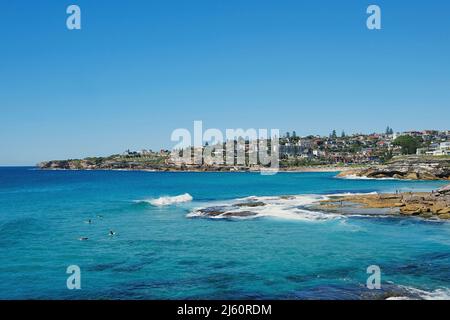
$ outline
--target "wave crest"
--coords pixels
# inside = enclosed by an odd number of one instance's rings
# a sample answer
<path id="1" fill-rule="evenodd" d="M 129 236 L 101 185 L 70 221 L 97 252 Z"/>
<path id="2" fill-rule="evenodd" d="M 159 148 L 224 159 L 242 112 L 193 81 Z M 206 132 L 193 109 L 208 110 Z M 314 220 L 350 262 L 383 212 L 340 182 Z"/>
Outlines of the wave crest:
<path id="1" fill-rule="evenodd" d="M 200 217 L 218 219 L 228 218 L 247 219 L 263 217 L 269 217 L 285 219 L 312 221 L 317 221 L 335 219 L 341 217 L 338 214 L 326 213 L 308 209 L 308 206 L 318 201 L 327 199 L 327 196 L 315 195 L 298 195 L 294 196 L 285 196 L 259 197 L 255 196 L 233 200 L 228 203 L 215 205 L 207 207 L 198 208 L 188 214 L 187 217 Z"/>
<path id="2" fill-rule="evenodd" d="M 345 176 L 341 176 L 337 177 L 340 179 L 357 180 L 402 180 L 400 179 L 391 177 L 378 178 L 374 178 L 365 176 L 359 176 L 355 174 L 350 174 Z M 401 179 L 403 180 L 409 180 L 407 179 Z"/>
<path id="3" fill-rule="evenodd" d="M 144 200 L 137 201 L 140 202 L 148 203 L 154 206 L 165 206 L 180 203 L 189 202 L 193 200 L 193 198 L 189 193 L 185 193 L 185 194 L 174 196 L 165 196 L 154 199 Z"/>
<path id="4" fill-rule="evenodd" d="M 432 291 L 427 291 L 407 286 L 402 286 L 398 286 L 408 294 L 404 296 L 396 296 L 387 298 L 387 300 L 414 300 L 418 299 L 425 300 L 450 300 L 450 288 L 439 288 Z"/>

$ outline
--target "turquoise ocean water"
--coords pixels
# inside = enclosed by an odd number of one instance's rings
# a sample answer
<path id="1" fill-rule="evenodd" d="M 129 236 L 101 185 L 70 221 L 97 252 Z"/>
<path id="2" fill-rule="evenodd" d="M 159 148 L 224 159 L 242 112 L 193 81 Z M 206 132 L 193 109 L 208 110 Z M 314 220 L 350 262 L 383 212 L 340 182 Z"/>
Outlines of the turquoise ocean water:
<path id="1" fill-rule="evenodd" d="M 381 299 L 392 296 L 407 296 L 415 298 L 449 298 L 450 278 L 450 223 L 408 218 L 380 217 L 333 217 L 317 219 L 311 216 L 287 212 L 288 208 L 281 207 L 265 216 L 248 219 L 207 219 L 186 217 L 194 209 L 250 196 L 300 195 L 304 196 L 345 193 L 430 190 L 444 184 L 440 182 L 381 180 L 348 180 L 335 178 L 336 173 L 282 173 L 267 177 L 256 173 L 174 173 L 107 171 L 42 171 L 31 168 L 0 168 L 0 299 L 341 299 Z M 382 290 L 368 290 L 365 285 L 368 275 L 365 269 L 370 265 L 379 265 L 382 275 Z M 81 270 L 81 290 L 68 290 L 66 286 L 66 267 L 77 264 Z M 192 196 L 192 201 L 170 204 L 170 198 L 162 205 L 154 205 L 156 199 L 187 194 Z M 80 237 L 87 237 L 88 241 L 79 241 Z M 107 235 L 112 229 L 116 236 Z"/>

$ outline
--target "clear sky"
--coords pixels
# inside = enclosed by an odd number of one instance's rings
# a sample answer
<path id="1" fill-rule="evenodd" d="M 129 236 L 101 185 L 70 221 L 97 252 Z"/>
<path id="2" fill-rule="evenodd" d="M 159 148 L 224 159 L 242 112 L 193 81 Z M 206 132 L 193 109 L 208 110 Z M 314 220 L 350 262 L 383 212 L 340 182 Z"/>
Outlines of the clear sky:
<path id="1" fill-rule="evenodd" d="M 397 131 L 416 129 L 450 129 L 450 2 L 442 0 L 423 1 L 293 0 L 163 0 L 117 0 L 113 1 L 89 0 L 56 1 L 0 0 L 0 165 L 29 165 L 44 160 L 106 155 L 132 149 L 171 147 L 170 135 L 175 128 L 193 128 L 193 120 L 202 120 L 206 128 L 277 128 L 283 131 L 295 130 L 298 135 L 327 134 L 333 129 L 349 133 L 383 131 L 388 124 Z M 80 5 L 82 12 L 82 30 L 70 31 L 66 28 L 66 7 L 71 4 Z M 366 10 L 369 4 L 378 4 L 382 11 L 382 30 L 371 31 L 366 28 Z"/>

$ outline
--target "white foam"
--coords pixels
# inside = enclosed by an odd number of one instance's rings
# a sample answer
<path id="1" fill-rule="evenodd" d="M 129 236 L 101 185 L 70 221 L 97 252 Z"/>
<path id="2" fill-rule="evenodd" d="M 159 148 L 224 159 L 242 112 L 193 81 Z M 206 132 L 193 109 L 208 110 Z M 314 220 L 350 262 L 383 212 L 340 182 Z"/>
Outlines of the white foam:
<path id="1" fill-rule="evenodd" d="M 328 199 L 329 199 L 328 197 L 339 196 L 337 197 L 346 196 L 353 196 L 370 195 L 374 195 L 379 194 L 378 192 L 374 191 L 375 192 L 358 193 L 350 193 L 352 192 L 340 193 L 330 194 L 326 196 L 327 198 Z"/>
<path id="2" fill-rule="evenodd" d="M 181 195 L 175 196 L 165 196 L 155 199 L 145 200 L 141 200 L 137 202 L 143 202 L 148 203 L 154 206 L 165 206 L 180 203 L 189 202 L 193 200 L 193 197 L 188 193 L 186 193 Z"/>
<path id="3" fill-rule="evenodd" d="M 354 174 L 350 174 L 350 175 L 336 177 L 340 179 L 360 180 L 410 180 L 408 179 L 400 179 L 391 177 L 377 178 L 370 177 L 364 176 L 358 176 Z"/>
<path id="4" fill-rule="evenodd" d="M 422 299 L 427 300 L 450 300 L 450 289 L 448 288 L 439 288 L 432 291 L 426 291 L 411 287 L 405 287 L 406 290 L 412 293 L 419 295 Z"/>
<path id="5" fill-rule="evenodd" d="M 389 300 L 412 300 L 416 299 L 431 300 L 450 300 L 450 289 L 448 288 L 439 288 L 432 291 L 427 291 L 407 286 L 398 286 L 403 289 L 412 295 L 413 297 L 400 296 L 398 297 L 390 297 L 386 299 Z M 418 298 L 413 298 L 416 297 Z"/>
<path id="6" fill-rule="evenodd" d="M 385 299 L 387 300 L 416 300 L 409 297 L 400 296 L 398 297 L 391 297 Z"/>
<path id="7" fill-rule="evenodd" d="M 216 219 L 229 218 L 226 214 L 231 212 L 236 213 L 250 211 L 256 214 L 244 217 L 232 217 L 238 219 L 249 219 L 263 217 L 268 217 L 284 219 L 311 221 L 320 221 L 334 219 L 341 217 L 341 216 L 337 214 L 327 213 L 305 209 L 304 207 L 319 201 L 328 199 L 328 196 L 316 195 L 299 195 L 286 197 L 272 196 L 267 196 L 261 197 L 253 196 L 234 200 L 228 203 L 220 205 L 213 205 L 209 207 L 220 207 L 220 209 L 224 211 L 224 214 L 212 216 L 208 216 L 208 214 L 201 211 L 203 209 L 209 208 L 208 207 L 198 208 L 187 215 L 189 217 L 198 217 L 205 216 Z M 237 207 L 233 205 L 244 203 L 247 201 L 258 202 L 262 202 L 266 205 L 253 207 L 248 206 Z"/>

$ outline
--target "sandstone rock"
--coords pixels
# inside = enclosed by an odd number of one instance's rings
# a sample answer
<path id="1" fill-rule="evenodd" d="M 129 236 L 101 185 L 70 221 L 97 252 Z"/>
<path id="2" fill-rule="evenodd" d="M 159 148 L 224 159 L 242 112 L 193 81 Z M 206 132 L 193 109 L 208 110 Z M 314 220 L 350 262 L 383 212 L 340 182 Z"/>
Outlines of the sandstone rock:
<path id="1" fill-rule="evenodd" d="M 419 215 L 420 213 L 420 211 L 407 211 L 400 209 L 400 214 L 408 216 L 415 215 Z"/>
<path id="2" fill-rule="evenodd" d="M 400 213 L 404 214 L 417 215 L 425 213 L 430 212 L 430 209 L 422 204 L 406 204 L 405 206 L 400 208 Z"/>
<path id="3" fill-rule="evenodd" d="M 419 175 L 419 179 L 424 180 L 438 180 L 439 178 L 434 175 L 430 173 L 422 173 Z"/>
<path id="4" fill-rule="evenodd" d="M 379 198 L 384 200 L 389 199 L 398 199 L 399 197 L 399 195 L 395 194 L 382 194 L 378 196 L 380 197 Z"/>
<path id="5" fill-rule="evenodd" d="M 403 202 L 412 203 L 422 203 L 424 201 L 424 197 L 414 194 L 410 194 L 412 195 L 405 195 L 402 200 Z"/>
<path id="6" fill-rule="evenodd" d="M 394 157 L 391 161 L 384 165 L 380 165 L 358 170 L 351 170 L 343 172 L 338 176 L 343 177 L 353 175 L 362 177 L 377 178 L 388 178 L 422 180 L 436 180 L 441 179 L 445 180 L 450 179 L 450 159 L 446 158 L 413 156 L 404 156 L 400 157 Z"/>
<path id="7" fill-rule="evenodd" d="M 411 193 L 381 194 L 352 195 L 350 196 L 336 196 L 320 202 L 320 208 L 325 209 L 334 209 L 339 206 L 343 209 L 347 207 L 352 207 L 352 203 L 363 205 L 357 210 L 374 209 L 394 209 L 399 208 L 399 210 L 391 210 L 392 214 L 398 212 L 402 215 L 407 216 L 419 216 L 423 218 L 441 217 L 445 219 L 450 215 L 450 194 L 443 194 L 435 192 L 430 193 L 424 192 Z"/>
<path id="8" fill-rule="evenodd" d="M 411 172 L 407 174 L 404 177 L 404 179 L 416 180 L 419 179 L 419 175 L 415 172 Z"/>
<path id="9" fill-rule="evenodd" d="M 438 201 L 431 205 L 431 211 L 438 214 L 442 212 L 443 213 L 450 213 L 445 211 L 447 210 L 450 210 L 450 207 L 448 207 L 446 202 L 442 201 Z"/>
<path id="10" fill-rule="evenodd" d="M 437 211 L 436 212 L 439 216 L 443 214 L 450 214 L 450 207 L 448 207 L 440 209 Z"/>
<path id="11" fill-rule="evenodd" d="M 432 218 L 433 216 L 433 214 L 431 212 L 428 212 L 420 214 L 420 217 L 425 218 Z"/>

